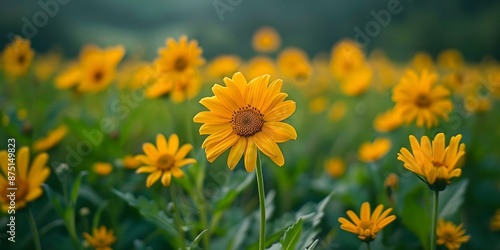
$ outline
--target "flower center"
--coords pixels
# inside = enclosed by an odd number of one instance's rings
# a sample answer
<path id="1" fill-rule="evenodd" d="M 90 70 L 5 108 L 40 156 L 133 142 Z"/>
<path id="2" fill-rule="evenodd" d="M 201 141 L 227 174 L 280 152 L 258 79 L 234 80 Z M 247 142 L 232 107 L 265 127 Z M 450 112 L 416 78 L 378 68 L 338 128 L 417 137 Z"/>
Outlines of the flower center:
<path id="1" fill-rule="evenodd" d="M 233 130 L 236 134 L 242 136 L 247 137 L 253 135 L 261 130 L 264 123 L 264 117 L 257 108 L 248 105 L 247 107 L 241 108 L 237 111 L 233 112 L 231 122 Z"/>
<path id="2" fill-rule="evenodd" d="M 157 168 L 161 170 L 168 170 L 172 168 L 174 166 L 175 160 L 173 156 L 169 154 L 164 154 L 160 156 L 157 161 Z"/>
<path id="3" fill-rule="evenodd" d="M 7 189 L 10 188 L 14 188 L 13 186 L 10 186 L 8 182 L 5 183 L 0 191 L 1 198 L 2 198 L 5 204 L 9 204 L 12 200 L 10 194 L 14 194 L 15 200 L 18 201 L 24 200 L 27 195 L 29 191 L 29 183 L 26 181 L 18 177 L 15 181 L 15 187 L 18 190 L 15 190 L 15 195 L 14 192 Z"/>
<path id="4" fill-rule="evenodd" d="M 374 223 L 370 221 L 361 221 L 358 227 L 360 237 L 361 236 L 362 236 L 366 237 L 371 238 L 372 234 L 372 230 Z"/>
<path id="5" fill-rule="evenodd" d="M 183 57 L 180 57 L 176 58 L 176 59 L 174 63 L 174 69 L 177 71 L 185 71 L 183 70 L 187 67 L 188 63 L 187 60 Z"/>
<path id="6" fill-rule="evenodd" d="M 431 104 L 432 102 L 428 95 L 423 94 L 419 94 L 416 99 L 415 102 L 416 105 L 420 108 L 428 108 Z"/>
<path id="7" fill-rule="evenodd" d="M 436 168 L 443 167 L 447 168 L 447 166 L 443 163 L 435 161 L 432 161 L 433 166 Z"/>
<path id="8" fill-rule="evenodd" d="M 104 74 L 101 70 L 97 70 L 94 72 L 93 79 L 94 77 L 94 82 L 96 83 L 100 82 L 103 78 Z"/>
<path id="9" fill-rule="evenodd" d="M 23 64 L 25 62 L 26 58 L 24 54 L 20 54 L 17 59 L 17 60 L 19 64 Z"/>

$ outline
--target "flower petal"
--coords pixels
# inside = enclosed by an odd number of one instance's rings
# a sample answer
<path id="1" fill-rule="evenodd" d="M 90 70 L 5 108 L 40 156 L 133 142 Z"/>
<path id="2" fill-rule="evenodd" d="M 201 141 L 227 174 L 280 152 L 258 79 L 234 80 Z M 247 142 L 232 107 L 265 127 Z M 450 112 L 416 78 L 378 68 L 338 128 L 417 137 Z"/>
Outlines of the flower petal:
<path id="1" fill-rule="evenodd" d="M 146 184 L 147 188 L 150 188 L 161 176 L 163 172 L 162 170 L 157 170 L 149 175 L 146 181 Z"/>
<path id="2" fill-rule="evenodd" d="M 246 137 L 240 137 L 236 143 L 231 147 L 227 161 L 228 167 L 232 170 L 233 170 L 242 157 L 247 145 L 247 141 Z"/>
<path id="3" fill-rule="evenodd" d="M 248 137 L 247 140 L 247 144 L 244 159 L 245 168 L 247 171 L 248 172 L 253 172 L 254 169 L 256 165 L 257 155 L 257 148 L 253 140 L 253 137 Z"/>
<path id="4" fill-rule="evenodd" d="M 294 101 L 288 100 L 278 104 L 270 111 L 264 115 L 264 120 L 267 121 L 281 121 L 287 118 L 294 113 L 296 108 L 296 104 Z"/>

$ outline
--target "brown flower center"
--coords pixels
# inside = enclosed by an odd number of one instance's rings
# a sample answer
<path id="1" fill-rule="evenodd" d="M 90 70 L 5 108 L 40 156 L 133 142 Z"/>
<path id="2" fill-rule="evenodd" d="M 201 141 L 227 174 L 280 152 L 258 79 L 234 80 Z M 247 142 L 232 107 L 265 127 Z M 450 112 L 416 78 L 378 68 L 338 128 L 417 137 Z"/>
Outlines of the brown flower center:
<path id="1" fill-rule="evenodd" d="M 175 161 L 175 159 L 172 155 L 168 154 L 164 154 L 160 156 L 157 161 L 157 168 L 161 170 L 167 170 L 171 169 L 174 165 Z"/>
<path id="2" fill-rule="evenodd" d="M 246 137 L 251 136 L 258 132 L 262 129 L 264 122 L 264 117 L 257 108 L 248 105 L 247 107 L 241 108 L 237 111 L 233 112 L 231 122 L 233 130 L 236 134 L 242 136 Z"/>
<path id="3" fill-rule="evenodd" d="M 18 201 L 24 200 L 27 195 L 29 192 L 29 183 L 26 181 L 18 177 L 15 181 L 15 186 L 13 186 L 9 185 L 9 181 L 5 183 L 0 191 L 1 198 L 2 198 L 5 204 L 10 204 L 11 200 L 11 194 L 14 194 L 15 200 Z M 9 188 L 17 188 L 17 190 L 9 190 Z"/>
<path id="4" fill-rule="evenodd" d="M 174 63 L 174 69 L 177 71 L 184 71 L 185 69 L 188 65 L 188 61 L 183 57 L 177 57 Z"/>
<path id="5" fill-rule="evenodd" d="M 26 62 L 26 58 L 25 54 L 20 54 L 17 59 L 19 65 L 20 64 L 24 64 L 25 60 Z"/>
<path id="6" fill-rule="evenodd" d="M 442 167 L 448 168 L 447 167 L 444 163 L 443 163 L 435 161 L 432 161 L 433 166 L 437 168 Z"/>
<path id="7" fill-rule="evenodd" d="M 103 79 L 104 75 L 103 71 L 99 70 L 97 70 L 94 72 L 93 79 L 94 77 L 94 82 L 97 83 L 98 83 Z"/>
<path id="8" fill-rule="evenodd" d="M 416 105 L 420 108 L 427 108 L 432 104 L 432 100 L 430 99 L 428 95 L 424 94 L 419 94 L 416 99 L 415 102 Z"/>

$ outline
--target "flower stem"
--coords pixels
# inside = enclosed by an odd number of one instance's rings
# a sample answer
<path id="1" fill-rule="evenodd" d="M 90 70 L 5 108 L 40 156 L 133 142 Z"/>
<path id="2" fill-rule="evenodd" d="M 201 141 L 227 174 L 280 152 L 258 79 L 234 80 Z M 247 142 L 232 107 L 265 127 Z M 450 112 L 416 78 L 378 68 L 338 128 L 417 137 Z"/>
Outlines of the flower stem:
<path id="1" fill-rule="evenodd" d="M 432 219 L 431 238 L 431 250 L 435 250 L 436 248 L 436 230 L 437 226 L 438 208 L 438 199 L 439 191 L 435 190 L 434 193 L 433 210 Z"/>
<path id="2" fill-rule="evenodd" d="M 370 243 L 371 242 L 366 242 L 367 246 L 367 249 L 370 250 L 371 250 Z"/>
<path id="3" fill-rule="evenodd" d="M 264 183 L 263 178 L 262 167 L 260 158 L 260 154 L 258 151 L 257 156 L 256 173 L 259 198 L 260 210 L 260 225 L 259 244 L 259 248 L 260 250 L 264 250 L 265 248 L 265 243 L 266 217 L 265 198 Z"/>
<path id="4" fill-rule="evenodd" d="M 170 187 L 171 195 L 172 202 L 174 203 L 174 219 L 177 230 L 179 234 L 179 241 L 180 249 L 186 249 L 185 235 L 181 224 L 181 217 L 179 208 L 176 195 L 175 185 L 171 185 Z"/>
<path id="5" fill-rule="evenodd" d="M 28 209 L 29 217 L 28 219 L 29 221 L 32 233 L 33 240 L 35 245 L 35 249 L 37 250 L 41 250 L 41 245 L 38 231 L 33 213 L 32 213 L 31 209 Z"/>

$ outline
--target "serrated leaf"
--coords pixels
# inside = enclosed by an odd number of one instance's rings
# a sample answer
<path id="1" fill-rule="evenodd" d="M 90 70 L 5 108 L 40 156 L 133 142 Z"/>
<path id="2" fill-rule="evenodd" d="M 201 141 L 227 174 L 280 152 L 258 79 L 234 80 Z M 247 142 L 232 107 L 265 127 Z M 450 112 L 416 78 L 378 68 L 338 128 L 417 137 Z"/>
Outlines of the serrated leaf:
<path id="1" fill-rule="evenodd" d="M 459 208 L 460 208 L 464 201 L 465 196 L 465 192 L 468 184 L 468 180 L 464 180 L 460 182 L 449 186 L 443 191 L 439 195 L 439 218 L 448 218 L 454 215 Z"/>
<path id="2" fill-rule="evenodd" d="M 302 226 L 303 222 L 301 218 L 300 219 L 286 230 L 283 236 L 280 240 L 281 245 L 283 250 L 290 250 L 294 249 L 298 242 L 300 235 L 302 231 Z"/>
<path id="3" fill-rule="evenodd" d="M 81 185 L 82 179 L 87 173 L 86 171 L 81 171 L 78 175 L 73 185 L 71 195 L 71 204 L 74 206 L 76 203 L 78 197 L 79 191 Z"/>

